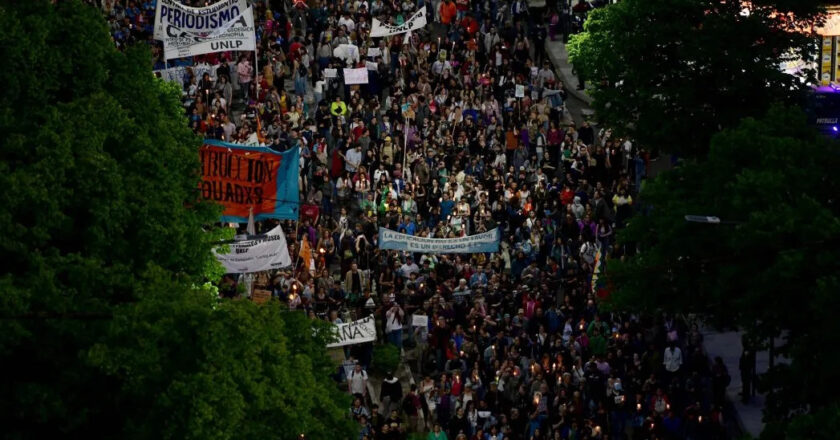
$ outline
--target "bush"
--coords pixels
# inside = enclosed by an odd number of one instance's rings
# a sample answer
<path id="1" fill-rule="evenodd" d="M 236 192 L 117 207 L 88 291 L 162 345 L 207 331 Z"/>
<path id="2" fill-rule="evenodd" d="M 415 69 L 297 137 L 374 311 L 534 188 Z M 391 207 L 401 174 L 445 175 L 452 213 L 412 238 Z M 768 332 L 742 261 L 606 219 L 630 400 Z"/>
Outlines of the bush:
<path id="1" fill-rule="evenodd" d="M 374 372 L 384 374 L 389 371 L 395 373 L 396 369 L 400 362 L 400 350 L 393 344 L 376 345 L 373 350 L 372 363 L 372 368 Z"/>

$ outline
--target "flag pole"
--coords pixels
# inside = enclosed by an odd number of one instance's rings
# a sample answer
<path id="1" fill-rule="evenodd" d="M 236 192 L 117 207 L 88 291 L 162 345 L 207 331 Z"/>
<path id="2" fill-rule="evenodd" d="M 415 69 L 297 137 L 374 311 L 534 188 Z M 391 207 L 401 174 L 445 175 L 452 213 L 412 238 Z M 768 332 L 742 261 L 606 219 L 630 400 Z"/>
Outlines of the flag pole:
<path id="1" fill-rule="evenodd" d="M 299 226 L 299 216 L 295 221 L 295 226 L 294 239 L 293 243 L 296 245 L 297 255 L 294 262 L 292 270 L 293 270 L 293 277 L 296 281 L 297 273 L 297 264 L 299 263 L 301 256 L 301 244 L 303 243 L 298 244 Z"/>
<path id="2" fill-rule="evenodd" d="M 406 169 L 406 165 L 408 150 L 408 139 L 409 123 L 407 119 L 404 123 L 404 146 L 403 161 L 402 178 L 405 183 Z"/>
<path id="3" fill-rule="evenodd" d="M 258 51 L 258 47 L 255 43 L 254 55 L 255 53 L 255 61 L 254 66 L 255 73 L 254 77 L 255 85 L 255 101 L 258 101 L 259 97 L 259 90 L 260 86 L 259 81 L 259 75 L 260 73 L 259 68 Z"/>

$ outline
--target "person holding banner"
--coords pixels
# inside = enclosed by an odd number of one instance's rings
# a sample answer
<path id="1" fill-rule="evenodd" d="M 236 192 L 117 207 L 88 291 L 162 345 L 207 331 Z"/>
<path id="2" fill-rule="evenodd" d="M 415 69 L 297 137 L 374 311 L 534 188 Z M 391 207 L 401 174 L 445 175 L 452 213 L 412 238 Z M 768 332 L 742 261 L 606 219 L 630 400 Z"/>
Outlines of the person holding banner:
<path id="1" fill-rule="evenodd" d="M 371 343 L 400 346 L 407 312 L 428 318 L 424 324 L 410 326 L 418 339 L 416 375 L 429 375 L 435 385 L 418 395 L 441 424 L 437 438 L 493 432 L 498 436 L 549 438 L 568 436 L 593 437 L 596 425 L 617 439 L 625 435 L 621 420 L 663 417 L 648 408 L 657 386 L 689 393 L 686 383 L 710 381 L 706 371 L 683 372 L 687 365 L 703 365 L 702 352 L 684 350 L 685 366 L 674 375 L 645 360 L 661 357 L 665 347 L 660 341 L 640 341 L 637 335 L 656 334 L 661 316 L 636 317 L 600 311 L 600 299 L 611 291 L 602 274 L 627 250 L 603 236 L 620 232 L 633 212 L 631 204 L 644 174 L 648 154 L 632 142 L 572 119 L 563 106 L 567 94 L 554 66 L 545 62 L 537 14 L 528 14 L 527 2 L 517 0 L 489 11 L 464 9 L 465 2 L 448 0 L 423 7 L 375 1 L 367 7 L 338 7 L 327 2 L 297 9 L 289 18 L 281 10 L 269 15 L 265 1 L 252 2 L 257 23 L 241 40 L 260 34 L 258 57 L 250 61 L 251 49 L 221 48 L 214 54 L 164 60 L 165 51 L 158 42 L 158 75 L 178 83 L 185 93 L 184 108 L 197 132 L 233 143 L 258 143 L 260 126 L 271 157 L 251 162 L 261 150 L 244 150 L 237 161 L 244 165 L 230 188 L 208 187 L 209 198 L 229 198 L 250 205 L 258 187 L 269 204 L 289 207 L 282 217 L 274 214 L 256 220 L 257 231 L 284 230 L 292 257 L 304 205 L 321 206 L 316 230 L 306 232 L 317 262 L 315 275 L 285 273 L 276 245 L 227 256 L 229 267 L 259 268 L 260 255 L 269 260 L 267 289 L 291 307 L 323 314 L 326 304 L 340 344 L 368 365 Z M 154 33 L 124 26 L 114 13 L 114 42 L 145 41 Z M 226 173 L 227 145 L 202 162 L 207 173 Z M 687 421 L 711 410 L 671 402 L 673 412 Z M 365 397 L 367 374 L 361 369 L 348 383 L 348 392 Z M 243 278 L 232 272 L 223 285 L 224 296 L 236 298 Z M 213 110 L 213 91 L 220 91 L 228 110 Z M 281 166 L 288 172 L 269 181 L 261 171 Z M 292 195 L 271 189 L 297 181 Z M 374 323 L 384 323 L 386 338 L 377 340 Z M 382 425 L 370 427 L 373 438 L 383 437 Z M 454 425 L 448 420 L 459 411 L 465 415 Z M 641 378 L 651 378 L 648 387 L 634 385 Z M 425 23 L 430 11 L 441 23 Z M 467 382 L 479 390 L 459 392 Z M 242 90 L 236 97 L 230 86 L 239 84 Z M 346 202 L 362 199 L 359 210 Z M 238 59 L 231 69 L 223 59 Z M 447 366 L 463 370 L 445 374 Z M 268 70 L 255 76 L 258 65 Z"/>

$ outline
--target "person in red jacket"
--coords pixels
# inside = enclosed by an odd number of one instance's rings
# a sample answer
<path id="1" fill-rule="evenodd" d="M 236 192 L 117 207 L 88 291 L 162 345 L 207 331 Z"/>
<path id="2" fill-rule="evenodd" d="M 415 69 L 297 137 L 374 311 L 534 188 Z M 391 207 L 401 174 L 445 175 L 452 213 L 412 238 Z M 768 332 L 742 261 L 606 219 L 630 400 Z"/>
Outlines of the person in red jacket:
<path id="1" fill-rule="evenodd" d="M 458 19 L 459 21 L 464 18 L 466 14 L 469 9 L 469 0 L 456 0 L 457 21 Z"/>
<path id="2" fill-rule="evenodd" d="M 457 13 L 457 8 L 453 0 L 448 0 L 440 4 L 439 12 L 440 20 L 443 24 L 450 25 L 456 17 Z"/>
<path id="3" fill-rule="evenodd" d="M 470 36 L 473 36 L 479 29 L 479 24 L 477 20 L 468 13 L 464 18 L 460 20 L 459 24 L 467 31 Z M 460 13 L 460 9 L 458 12 Z"/>
<path id="4" fill-rule="evenodd" d="M 575 193 L 571 189 L 568 184 L 564 184 L 564 187 L 560 194 L 560 199 L 561 203 L 565 206 L 570 204 L 573 200 Z"/>

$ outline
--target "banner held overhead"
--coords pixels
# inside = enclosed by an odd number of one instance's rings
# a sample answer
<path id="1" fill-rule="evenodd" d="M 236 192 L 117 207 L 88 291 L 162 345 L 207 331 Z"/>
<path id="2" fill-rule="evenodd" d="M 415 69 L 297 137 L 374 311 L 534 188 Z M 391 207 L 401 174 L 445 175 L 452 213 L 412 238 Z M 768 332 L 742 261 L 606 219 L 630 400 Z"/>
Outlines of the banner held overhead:
<path id="1" fill-rule="evenodd" d="M 175 0 L 157 0 L 153 37 L 158 40 L 165 41 L 165 38 L 174 36 L 206 38 L 244 12 L 248 6 L 246 0 L 223 0 L 206 7 L 188 7 Z"/>
<path id="2" fill-rule="evenodd" d="M 280 153 L 265 147 L 249 147 L 212 140 L 206 140 L 204 146 L 200 149 L 201 169 L 201 180 L 199 187 L 202 198 L 216 202 L 224 206 L 222 221 L 246 223 L 250 210 L 253 206 L 254 220 L 260 220 L 269 218 L 297 220 L 299 213 L 299 147 Z"/>
<path id="3" fill-rule="evenodd" d="M 374 38 L 379 37 L 385 37 L 398 34 L 414 31 L 422 28 L 426 26 L 427 20 L 425 8 L 422 8 L 401 25 L 396 26 L 383 23 L 376 18 L 372 19 L 372 27 L 370 37 Z"/>
<path id="4" fill-rule="evenodd" d="M 255 29 L 252 9 L 249 7 L 226 23 L 223 23 L 209 35 L 205 37 L 200 37 L 185 33 L 175 33 L 164 37 L 164 54 L 167 59 L 179 58 L 232 50 L 239 51 L 251 51 L 256 49 L 255 34 Z M 170 30 L 175 28 L 169 26 Z"/>
<path id="5" fill-rule="evenodd" d="M 387 249 L 425 253 L 473 253 L 498 252 L 501 234 L 498 228 L 487 232 L 470 236 L 443 239 L 419 237 L 396 232 L 385 228 L 379 228 L 378 241 L 378 249 Z"/>
<path id="6" fill-rule="evenodd" d="M 333 334 L 337 341 L 327 345 L 328 348 L 338 347 L 376 341 L 376 326 L 372 315 L 368 317 L 348 323 L 335 325 L 332 329 Z"/>
<path id="7" fill-rule="evenodd" d="M 220 253 L 218 249 L 214 249 L 213 252 L 218 261 L 225 267 L 226 273 L 250 273 L 268 270 L 274 270 L 291 266 L 292 263 L 284 233 L 280 225 L 262 235 L 250 236 L 245 240 L 228 245 L 230 250 L 228 253 Z"/>
<path id="8" fill-rule="evenodd" d="M 343 69 L 344 81 L 345 85 L 364 84 L 368 84 L 369 80 L 368 74 L 368 70 L 365 66 L 365 68 L 355 68 L 351 69 L 347 68 Z"/>

